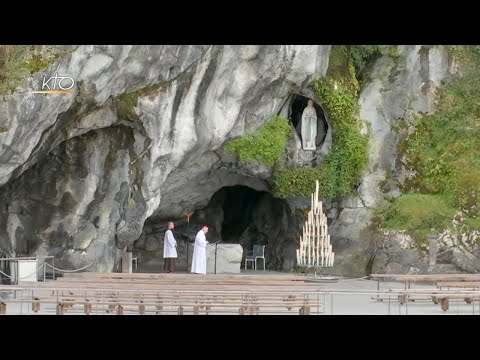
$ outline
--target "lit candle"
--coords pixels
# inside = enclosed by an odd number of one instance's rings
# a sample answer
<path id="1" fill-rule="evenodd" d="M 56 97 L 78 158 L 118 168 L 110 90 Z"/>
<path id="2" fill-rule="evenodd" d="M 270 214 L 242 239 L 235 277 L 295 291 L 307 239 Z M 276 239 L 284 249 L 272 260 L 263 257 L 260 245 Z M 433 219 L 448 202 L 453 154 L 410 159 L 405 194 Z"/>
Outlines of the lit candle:
<path id="1" fill-rule="evenodd" d="M 311 265 L 311 230 L 310 225 L 308 229 L 307 247 L 307 264 L 310 265 Z"/>
<path id="2" fill-rule="evenodd" d="M 300 239 L 300 247 L 299 252 L 300 258 L 299 263 L 301 263 L 302 257 L 303 241 L 301 236 Z"/>
<path id="3" fill-rule="evenodd" d="M 302 264 L 305 264 L 305 233 L 304 231 L 304 236 L 302 242 Z"/>

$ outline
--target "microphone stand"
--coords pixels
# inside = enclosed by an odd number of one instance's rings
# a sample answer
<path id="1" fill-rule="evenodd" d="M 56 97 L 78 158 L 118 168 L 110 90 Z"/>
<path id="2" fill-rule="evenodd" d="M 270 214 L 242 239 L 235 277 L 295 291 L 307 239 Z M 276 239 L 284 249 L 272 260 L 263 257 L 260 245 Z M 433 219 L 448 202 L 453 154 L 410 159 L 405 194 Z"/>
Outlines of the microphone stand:
<path id="1" fill-rule="evenodd" d="M 188 269 L 189 253 L 189 242 L 187 238 L 186 245 L 186 252 L 187 256 L 186 254 L 187 259 L 185 260 L 187 260 L 186 263 L 187 261 L 186 268 L 186 274 L 188 274 Z"/>
<path id="2" fill-rule="evenodd" d="M 214 270 L 214 274 L 216 274 L 216 270 L 217 256 L 217 246 L 220 241 L 220 240 L 212 244 L 215 244 L 215 257 Z"/>

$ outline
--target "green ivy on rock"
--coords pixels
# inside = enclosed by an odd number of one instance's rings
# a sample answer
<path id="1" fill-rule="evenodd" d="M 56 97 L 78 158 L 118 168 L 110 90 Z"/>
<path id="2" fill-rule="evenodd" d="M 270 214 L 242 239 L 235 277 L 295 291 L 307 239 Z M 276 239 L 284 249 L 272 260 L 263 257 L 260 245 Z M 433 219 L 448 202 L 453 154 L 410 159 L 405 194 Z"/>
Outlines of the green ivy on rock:
<path id="1" fill-rule="evenodd" d="M 268 166 L 274 166 L 278 161 L 282 160 L 285 154 L 285 149 L 289 139 L 291 128 L 288 120 L 279 116 L 275 116 L 267 122 L 256 134 L 246 134 L 241 137 L 231 140 L 224 149 L 227 154 L 237 153 L 240 164 L 257 161 L 262 164 Z"/>
<path id="2" fill-rule="evenodd" d="M 360 134 L 358 115 L 355 110 L 358 101 L 359 85 L 355 75 L 355 69 L 344 46 L 337 47 L 333 46 L 327 78 L 314 81 L 312 85 L 322 105 L 330 116 L 333 128 L 333 145 L 321 166 L 310 168 L 305 167 L 283 168 L 275 169 L 273 176 L 273 193 L 275 197 L 283 198 L 291 196 L 308 197 L 314 191 L 315 181 L 319 180 L 321 197 L 330 198 L 345 196 L 354 193 L 357 181 L 368 162 L 368 136 Z"/>

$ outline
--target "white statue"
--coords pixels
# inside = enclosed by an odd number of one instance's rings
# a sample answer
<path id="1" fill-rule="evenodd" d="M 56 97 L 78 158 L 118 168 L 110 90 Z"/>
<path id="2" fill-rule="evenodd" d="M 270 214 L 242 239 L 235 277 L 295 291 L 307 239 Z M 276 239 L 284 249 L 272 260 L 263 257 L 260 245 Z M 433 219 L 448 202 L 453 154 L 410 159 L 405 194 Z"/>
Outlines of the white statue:
<path id="1" fill-rule="evenodd" d="M 315 108 L 313 106 L 313 101 L 309 99 L 307 107 L 304 110 L 302 114 L 302 120 L 301 118 L 302 123 L 301 128 L 302 142 L 302 146 L 304 150 L 316 150 L 316 146 L 315 144 L 316 140 L 317 128 L 317 117 Z"/>

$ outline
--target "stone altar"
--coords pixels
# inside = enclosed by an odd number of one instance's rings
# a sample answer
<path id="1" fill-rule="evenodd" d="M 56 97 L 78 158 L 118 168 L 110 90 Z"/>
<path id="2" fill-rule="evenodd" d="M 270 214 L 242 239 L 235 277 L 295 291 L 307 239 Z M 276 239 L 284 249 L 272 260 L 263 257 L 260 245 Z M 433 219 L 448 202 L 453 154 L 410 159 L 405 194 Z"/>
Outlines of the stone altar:
<path id="1" fill-rule="evenodd" d="M 243 247 L 239 244 L 234 244 L 218 243 L 217 246 L 217 250 L 216 273 L 240 273 L 241 264 L 243 253 Z M 215 271 L 215 244 L 208 244 L 206 249 L 207 261 L 207 274 L 213 274 Z"/>

